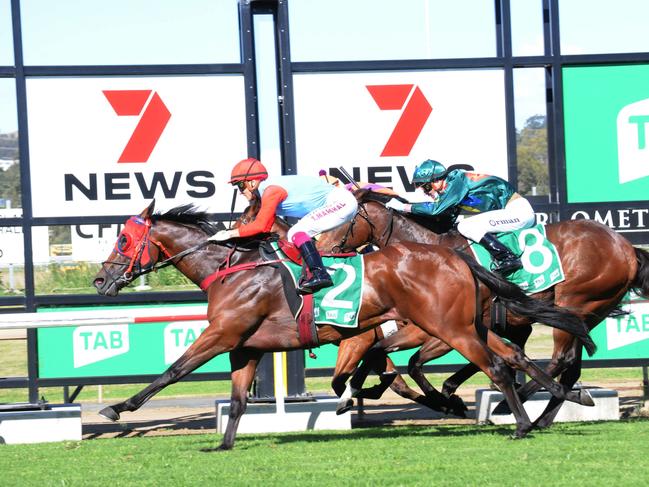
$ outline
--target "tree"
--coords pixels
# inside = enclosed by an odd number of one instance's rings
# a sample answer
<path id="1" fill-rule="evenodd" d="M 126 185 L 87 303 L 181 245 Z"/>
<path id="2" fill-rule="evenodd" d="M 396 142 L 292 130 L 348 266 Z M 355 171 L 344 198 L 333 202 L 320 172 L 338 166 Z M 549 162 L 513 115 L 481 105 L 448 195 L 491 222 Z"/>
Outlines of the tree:
<path id="1" fill-rule="evenodd" d="M 524 195 L 549 195 L 549 175 L 547 141 L 547 134 L 546 117 L 542 115 L 535 115 L 527 119 L 523 129 L 517 133 L 518 188 L 519 192 Z"/>
<path id="2" fill-rule="evenodd" d="M 5 171 L 0 171 L 0 198 L 11 200 L 12 204 L 12 207 L 21 207 L 20 172 L 20 165 L 18 160 Z"/>

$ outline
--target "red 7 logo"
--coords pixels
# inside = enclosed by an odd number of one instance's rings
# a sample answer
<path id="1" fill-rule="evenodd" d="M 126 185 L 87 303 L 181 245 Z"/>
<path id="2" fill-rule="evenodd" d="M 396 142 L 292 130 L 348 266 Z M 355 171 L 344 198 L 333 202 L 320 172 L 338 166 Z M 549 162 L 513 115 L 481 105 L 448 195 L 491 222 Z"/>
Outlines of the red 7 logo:
<path id="1" fill-rule="evenodd" d="M 152 90 L 104 90 L 103 93 L 118 116 L 135 116 L 142 115 L 120 157 L 118 162 L 137 163 L 147 162 L 171 116 L 169 111 L 156 92 L 150 97 Z"/>
<path id="2" fill-rule="evenodd" d="M 404 85 L 370 85 L 366 86 L 372 97 L 381 110 L 404 110 L 383 150 L 380 157 L 397 156 L 408 156 L 421 132 L 432 110 L 431 106 L 419 88 L 411 84 Z"/>

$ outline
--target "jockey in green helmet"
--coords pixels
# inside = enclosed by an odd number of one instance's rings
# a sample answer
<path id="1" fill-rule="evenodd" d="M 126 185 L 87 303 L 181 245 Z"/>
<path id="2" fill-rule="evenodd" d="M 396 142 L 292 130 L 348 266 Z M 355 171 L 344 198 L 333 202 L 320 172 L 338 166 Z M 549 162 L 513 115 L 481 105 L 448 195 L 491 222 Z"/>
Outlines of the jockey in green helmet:
<path id="1" fill-rule="evenodd" d="M 417 166 L 414 172 L 413 181 L 416 188 L 420 188 L 429 196 L 433 197 L 433 201 L 409 204 L 402 203 L 393 198 L 385 205 L 396 210 L 431 216 L 438 215 L 456 207 L 474 214 L 463 219 L 457 225 L 458 232 L 468 239 L 481 244 L 492 255 L 495 264 L 494 271 L 507 276 L 522 267 L 521 260 L 508 248 L 495 238 L 495 233 L 508 232 L 531 227 L 535 222 L 534 211 L 527 199 L 518 194 L 509 182 L 499 177 L 471 172 L 473 167 L 465 165 L 452 165 L 448 169 L 440 162 L 429 159 Z"/>

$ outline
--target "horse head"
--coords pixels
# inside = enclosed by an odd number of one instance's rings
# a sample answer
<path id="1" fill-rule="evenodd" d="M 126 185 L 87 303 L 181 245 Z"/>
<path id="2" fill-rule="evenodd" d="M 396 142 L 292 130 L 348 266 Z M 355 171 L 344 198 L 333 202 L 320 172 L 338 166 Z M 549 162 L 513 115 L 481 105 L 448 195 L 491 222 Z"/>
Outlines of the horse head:
<path id="1" fill-rule="evenodd" d="M 118 236 L 113 249 L 92 283 L 100 295 L 114 296 L 139 276 L 168 265 L 174 265 L 193 282 L 200 282 L 204 274 L 213 271 L 223 260 L 229 249 L 219 245 L 208 245 L 206 238 L 217 230 L 207 219 L 205 214 L 196 210 L 192 205 L 184 205 L 173 209 L 164 214 L 154 214 L 154 201 L 138 215 L 130 217 L 124 225 Z M 189 256 L 200 249 L 200 256 Z M 205 265 L 211 262 L 215 265 Z"/>

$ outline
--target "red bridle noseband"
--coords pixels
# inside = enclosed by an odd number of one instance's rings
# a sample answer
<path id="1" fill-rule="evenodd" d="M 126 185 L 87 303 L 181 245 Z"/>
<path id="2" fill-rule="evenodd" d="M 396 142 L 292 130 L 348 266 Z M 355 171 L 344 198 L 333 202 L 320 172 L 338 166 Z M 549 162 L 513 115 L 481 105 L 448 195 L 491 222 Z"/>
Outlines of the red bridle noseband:
<path id="1" fill-rule="evenodd" d="M 137 216 L 133 216 L 128 219 L 124 227 L 118 237 L 114 248 L 114 252 L 130 260 L 128 264 L 112 261 L 107 261 L 103 264 L 111 264 L 115 265 L 126 266 L 126 269 L 120 279 L 129 280 L 133 277 L 133 272 L 139 275 L 152 271 L 156 262 L 151 258 L 151 245 L 155 246 L 168 259 L 171 255 L 161 242 L 150 237 L 151 221 L 149 218 L 144 219 Z"/>

